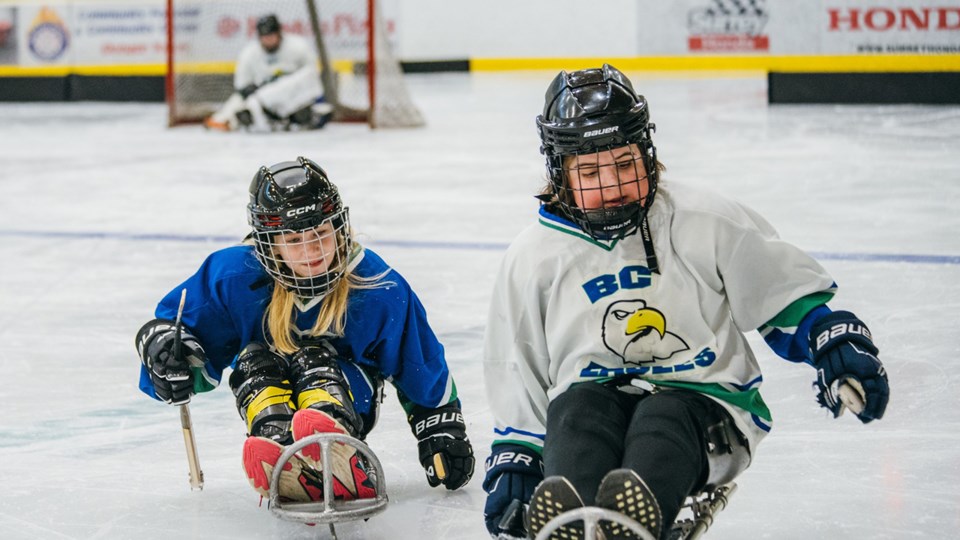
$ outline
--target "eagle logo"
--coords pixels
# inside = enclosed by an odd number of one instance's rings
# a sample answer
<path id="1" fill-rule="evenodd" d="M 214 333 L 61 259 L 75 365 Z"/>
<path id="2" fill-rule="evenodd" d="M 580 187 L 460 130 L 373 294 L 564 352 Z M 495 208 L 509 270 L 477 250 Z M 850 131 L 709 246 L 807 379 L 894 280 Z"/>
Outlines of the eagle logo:
<path id="1" fill-rule="evenodd" d="M 627 363 L 640 364 L 650 363 L 669 358 L 676 353 L 690 348 L 679 336 L 666 330 L 666 319 L 661 311 L 648 306 L 643 300 L 624 300 L 612 303 L 607 309 L 603 321 L 602 335 L 605 346 Z"/>

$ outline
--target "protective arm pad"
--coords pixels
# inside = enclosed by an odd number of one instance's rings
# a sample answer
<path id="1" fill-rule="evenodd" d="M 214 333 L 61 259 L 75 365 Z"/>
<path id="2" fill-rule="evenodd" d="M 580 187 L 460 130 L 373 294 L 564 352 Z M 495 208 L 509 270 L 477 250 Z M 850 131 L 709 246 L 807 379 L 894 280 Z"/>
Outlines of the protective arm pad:
<path id="1" fill-rule="evenodd" d="M 465 423 L 458 403 L 452 403 L 433 409 L 426 409 L 415 405 L 407 418 L 413 433 L 418 438 L 418 451 L 421 464 L 425 470 L 428 482 L 433 488 L 442 484 L 449 490 L 459 489 L 469 481 L 474 471 L 475 460 L 471 444 L 467 436 Z"/>
<path id="2" fill-rule="evenodd" d="M 828 409 L 838 418 L 848 405 L 863 423 L 882 418 L 889 399 L 889 385 L 884 367 L 877 357 L 878 350 L 866 325 L 850 312 L 838 311 L 823 317 L 812 326 L 809 339 L 813 364 L 817 370 L 817 379 L 815 383 L 818 393 L 817 398 L 820 405 Z"/>

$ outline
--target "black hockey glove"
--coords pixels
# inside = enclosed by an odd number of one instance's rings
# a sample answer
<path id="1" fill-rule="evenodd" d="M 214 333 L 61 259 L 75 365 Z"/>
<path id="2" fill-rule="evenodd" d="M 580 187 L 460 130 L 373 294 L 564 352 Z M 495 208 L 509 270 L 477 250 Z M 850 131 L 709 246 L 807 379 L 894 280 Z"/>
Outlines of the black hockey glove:
<path id="1" fill-rule="evenodd" d="M 237 90 L 237 91 L 243 99 L 247 99 L 251 95 L 255 93 L 258 90 L 259 86 L 255 84 L 250 84 L 242 88 Z"/>
<path id="2" fill-rule="evenodd" d="M 527 534 L 523 521 L 523 509 L 528 503 L 536 487 L 544 478 L 543 463 L 540 454 L 524 446 L 513 444 L 498 444 L 493 446 L 492 453 L 486 461 L 486 475 L 482 486 L 487 495 L 484 511 L 484 518 L 488 532 L 495 537 L 527 538 Z"/>
<path id="3" fill-rule="evenodd" d="M 407 416 L 412 430 L 418 441 L 419 459 L 425 470 L 428 482 L 432 488 L 443 484 L 448 490 L 455 490 L 465 485 L 473 475 L 475 460 L 471 444 L 466 434 L 466 426 L 458 403 L 451 403 L 435 409 L 427 409 L 415 406 L 414 411 Z"/>
<path id="4" fill-rule="evenodd" d="M 838 311 L 823 317 L 811 328 L 809 340 L 813 362 L 817 370 L 816 386 L 820 405 L 830 410 L 835 418 L 840 416 L 845 408 L 849 408 L 863 423 L 882 418 L 889 399 L 889 386 L 885 369 L 877 357 L 878 350 L 872 341 L 870 333 L 866 325 L 850 312 Z"/>
<path id="5" fill-rule="evenodd" d="M 147 323 L 140 329 L 136 338 L 136 344 L 142 363 L 148 370 L 157 398 L 167 403 L 177 405 L 188 403 L 194 392 L 194 379 L 190 366 L 203 366 L 205 360 L 205 354 L 197 339 L 184 328 L 181 329 L 180 353 L 178 358 L 174 358 L 175 336 L 175 322 L 167 320 L 156 319 Z"/>

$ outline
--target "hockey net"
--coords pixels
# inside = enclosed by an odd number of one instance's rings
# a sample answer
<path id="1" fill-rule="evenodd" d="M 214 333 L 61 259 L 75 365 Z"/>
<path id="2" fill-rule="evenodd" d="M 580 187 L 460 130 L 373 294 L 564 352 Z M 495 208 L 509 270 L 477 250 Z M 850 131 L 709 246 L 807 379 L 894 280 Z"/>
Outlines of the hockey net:
<path id="1" fill-rule="evenodd" d="M 167 0 L 168 41 L 166 90 L 170 125 L 199 122 L 214 112 L 233 92 L 233 73 L 237 56 L 244 45 L 256 38 L 256 20 L 264 15 L 275 14 L 281 22 L 284 32 L 300 34 L 315 42 L 326 100 L 334 106 L 334 121 L 368 122 L 371 127 L 413 127 L 423 125 L 423 117 L 410 98 L 401 67 L 393 53 L 390 41 L 394 24 L 382 14 L 382 0 Z"/>

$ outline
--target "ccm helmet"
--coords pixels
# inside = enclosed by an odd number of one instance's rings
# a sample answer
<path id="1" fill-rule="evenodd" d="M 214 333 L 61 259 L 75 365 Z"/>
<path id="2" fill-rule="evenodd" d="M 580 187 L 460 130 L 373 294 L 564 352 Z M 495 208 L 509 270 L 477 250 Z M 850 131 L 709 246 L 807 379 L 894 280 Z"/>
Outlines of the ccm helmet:
<path id="1" fill-rule="evenodd" d="M 656 152 L 651 136 L 656 126 L 649 122 L 648 104 L 644 97 L 638 94 L 624 74 L 607 63 L 601 68 L 559 73 L 547 89 L 543 113 L 536 120 L 549 177 L 555 197 L 548 197 L 562 214 L 576 223 L 585 232 L 595 239 L 619 239 L 637 232 L 654 198 L 658 181 Z M 635 145 L 645 169 L 649 188 L 644 200 L 587 209 L 578 207 L 564 170 L 564 158 L 608 151 L 631 144 Z M 638 175 L 634 174 L 630 181 L 637 181 Z"/>
<path id="2" fill-rule="evenodd" d="M 254 176 L 249 189 L 248 220 L 253 229 L 252 234 L 257 258 L 266 270 L 281 286 L 303 298 L 322 297 L 332 290 L 345 273 L 348 258 L 352 250 L 352 238 L 349 223 L 348 208 L 343 206 L 338 190 L 321 167 L 309 159 L 298 157 L 296 161 L 282 162 L 269 167 L 261 167 Z M 281 252 L 286 252 L 286 260 Z"/>

